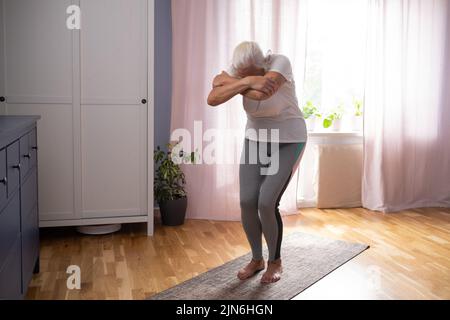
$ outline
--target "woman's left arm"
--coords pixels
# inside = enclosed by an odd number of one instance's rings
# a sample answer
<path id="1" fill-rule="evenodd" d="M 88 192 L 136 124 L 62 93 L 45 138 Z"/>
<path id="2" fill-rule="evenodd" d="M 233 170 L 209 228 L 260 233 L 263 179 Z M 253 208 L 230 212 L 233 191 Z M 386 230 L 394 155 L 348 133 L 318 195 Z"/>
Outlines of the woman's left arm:
<path id="1" fill-rule="evenodd" d="M 267 94 L 261 91 L 253 89 L 249 89 L 241 94 L 252 100 L 256 100 L 260 101 L 268 99 L 275 94 L 282 85 L 287 81 L 284 76 L 277 72 L 269 71 L 265 75 L 260 77 L 268 78 L 274 81 L 275 85 L 275 89 L 271 94 Z M 214 86 L 220 86 L 229 84 L 234 82 L 239 81 L 239 79 L 231 76 L 224 72 L 220 75 L 214 79 Z"/>
<path id="2" fill-rule="evenodd" d="M 282 74 L 273 71 L 269 71 L 262 77 L 268 78 L 274 81 L 275 85 L 275 88 L 272 94 L 267 94 L 258 90 L 250 89 L 241 94 L 251 100 L 255 100 L 260 101 L 266 100 L 273 96 L 286 81 L 287 81 Z"/>

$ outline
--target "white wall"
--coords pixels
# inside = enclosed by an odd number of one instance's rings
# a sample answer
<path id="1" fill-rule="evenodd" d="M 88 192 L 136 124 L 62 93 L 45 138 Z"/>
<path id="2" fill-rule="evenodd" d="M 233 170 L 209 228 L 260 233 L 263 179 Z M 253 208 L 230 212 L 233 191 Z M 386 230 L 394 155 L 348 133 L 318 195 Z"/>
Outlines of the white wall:
<path id="1" fill-rule="evenodd" d="M 54 226 L 138 222 L 149 222 L 149 234 L 153 233 L 153 168 L 150 160 L 153 155 L 153 0 L 77 0 L 1 0 L 3 14 L 0 44 L 6 46 L 6 59 L 0 58 L 10 72 L 6 76 L 2 70 L 0 76 L 3 83 L 7 84 L 8 106 L 3 108 L 6 113 L 12 115 L 37 114 L 42 116 L 38 124 L 40 226 L 45 227 Z M 66 9 L 73 2 L 80 3 L 83 10 L 81 30 L 69 30 L 65 27 Z M 149 54 L 147 58 L 147 41 Z"/>

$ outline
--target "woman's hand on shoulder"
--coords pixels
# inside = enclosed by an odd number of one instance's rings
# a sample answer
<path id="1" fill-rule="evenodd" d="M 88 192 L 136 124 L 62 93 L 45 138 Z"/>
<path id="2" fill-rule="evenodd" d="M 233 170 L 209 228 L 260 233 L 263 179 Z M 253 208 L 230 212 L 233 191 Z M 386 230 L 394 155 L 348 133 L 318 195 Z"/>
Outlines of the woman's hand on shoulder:
<path id="1" fill-rule="evenodd" d="M 257 76 L 244 78 L 244 82 L 245 80 L 250 89 L 246 91 L 243 95 L 248 98 L 254 100 L 261 101 L 266 100 L 272 97 L 286 81 L 283 75 L 277 72 L 269 71 L 263 76 Z"/>
<path id="2" fill-rule="evenodd" d="M 277 88 L 277 83 L 273 80 L 271 78 L 259 76 L 250 76 L 245 78 L 249 85 L 250 89 L 255 90 L 262 92 L 266 95 L 270 96 L 272 95 L 276 92 Z"/>

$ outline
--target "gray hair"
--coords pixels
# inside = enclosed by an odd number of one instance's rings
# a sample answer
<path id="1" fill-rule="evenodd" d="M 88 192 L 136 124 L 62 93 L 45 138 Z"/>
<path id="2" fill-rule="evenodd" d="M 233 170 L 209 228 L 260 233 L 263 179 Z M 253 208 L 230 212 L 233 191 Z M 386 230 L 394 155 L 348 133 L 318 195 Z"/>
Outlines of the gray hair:
<path id="1" fill-rule="evenodd" d="M 254 67 L 266 69 L 267 71 L 270 52 L 270 50 L 268 56 L 264 55 L 258 43 L 249 41 L 246 41 L 239 44 L 235 49 L 233 54 L 232 65 L 231 69 L 235 76 L 238 70 L 250 67 Z"/>

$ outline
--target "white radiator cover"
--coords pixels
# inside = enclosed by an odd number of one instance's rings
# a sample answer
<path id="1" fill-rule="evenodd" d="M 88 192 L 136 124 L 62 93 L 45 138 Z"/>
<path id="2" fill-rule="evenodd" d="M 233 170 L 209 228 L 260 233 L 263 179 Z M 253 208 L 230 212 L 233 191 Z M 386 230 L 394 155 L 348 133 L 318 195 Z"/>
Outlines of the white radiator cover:
<path id="1" fill-rule="evenodd" d="M 361 177 L 363 141 L 363 136 L 362 132 L 309 132 L 307 146 L 300 165 L 298 178 L 297 191 L 297 208 L 316 208 L 318 205 L 326 207 L 342 207 L 357 206 L 361 204 L 360 196 L 356 202 L 355 194 L 361 193 L 360 182 L 358 187 L 356 187 L 358 179 L 361 183 Z M 344 198 L 339 201 L 331 201 L 330 192 L 334 194 L 334 198 L 338 196 Z M 344 161 L 338 160 L 343 157 Z M 318 202 L 320 197 L 320 205 Z"/>
<path id="2" fill-rule="evenodd" d="M 363 150 L 363 145 L 359 144 L 351 145 L 317 145 L 318 164 L 317 173 L 316 191 L 317 197 L 317 208 L 344 208 L 359 207 L 362 205 L 361 200 L 361 186 L 362 172 Z"/>

